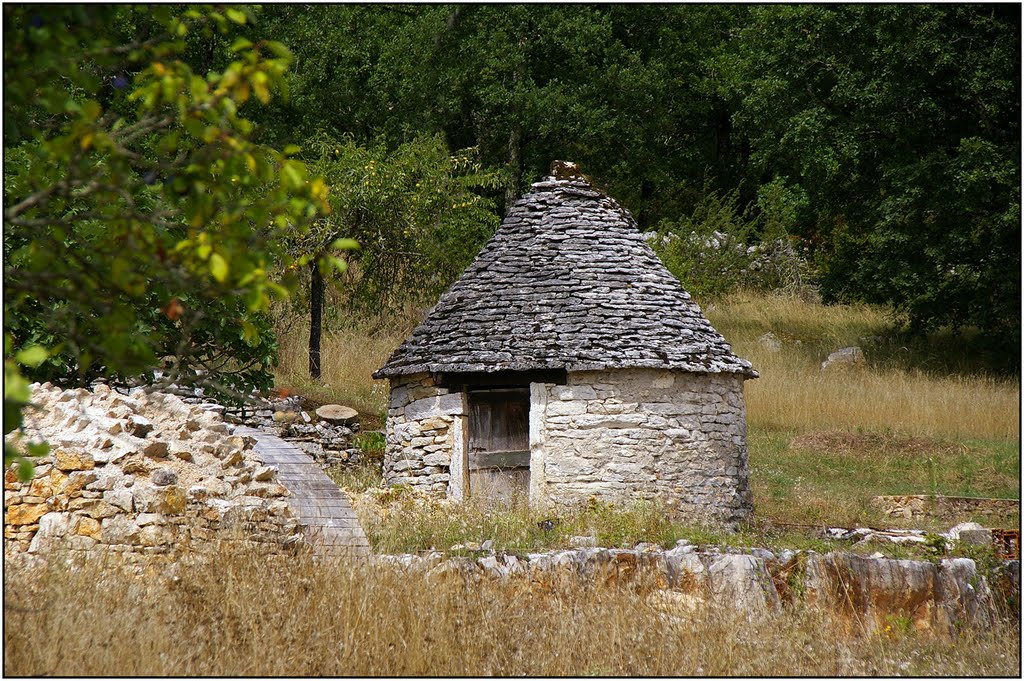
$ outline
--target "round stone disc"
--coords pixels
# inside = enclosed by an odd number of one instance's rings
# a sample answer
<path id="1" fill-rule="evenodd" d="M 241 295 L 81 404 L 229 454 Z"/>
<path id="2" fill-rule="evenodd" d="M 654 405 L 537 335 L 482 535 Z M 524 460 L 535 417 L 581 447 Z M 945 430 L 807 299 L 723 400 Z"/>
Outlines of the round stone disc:
<path id="1" fill-rule="evenodd" d="M 358 416 L 358 412 L 352 408 L 341 405 L 332 404 L 319 407 L 316 411 L 317 416 L 321 419 L 333 423 L 348 423 L 355 420 Z"/>

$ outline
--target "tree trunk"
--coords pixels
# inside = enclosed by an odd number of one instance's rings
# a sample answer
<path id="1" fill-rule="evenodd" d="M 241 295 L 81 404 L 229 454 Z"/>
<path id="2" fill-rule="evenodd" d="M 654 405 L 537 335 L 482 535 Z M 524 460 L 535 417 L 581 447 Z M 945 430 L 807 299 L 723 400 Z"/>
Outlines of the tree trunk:
<path id="1" fill-rule="evenodd" d="M 310 265 L 311 278 L 310 311 L 309 360 L 309 371 L 311 378 L 319 379 L 321 375 L 321 344 L 323 304 L 325 284 L 317 262 L 314 260 Z"/>

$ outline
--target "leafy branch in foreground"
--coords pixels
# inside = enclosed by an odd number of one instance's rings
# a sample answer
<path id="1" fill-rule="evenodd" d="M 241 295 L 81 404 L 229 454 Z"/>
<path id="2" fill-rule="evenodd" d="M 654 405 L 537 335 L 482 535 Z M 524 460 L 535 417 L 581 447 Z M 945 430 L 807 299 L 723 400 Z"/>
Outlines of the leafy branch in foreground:
<path id="1" fill-rule="evenodd" d="M 273 282 L 270 272 L 290 258 L 282 247 L 284 234 L 302 233 L 311 221 L 329 212 L 324 181 L 309 178 L 293 147 L 278 151 L 252 142 L 253 124 L 238 112 L 250 100 L 267 105 L 276 94 L 287 94 L 283 76 L 292 57 L 282 44 L 267 40 L 254 43 L 233 33 L 252 18 L 244 7 L 186 9 L 167 7 L 98 6 L 4 8 L 5 105 L 4 192 L 5 372 L 5 434 L 16 428 L 29 398 L 20 387 L 21 377 L 83 384 L 100 376 L 122 379 L 165 368 L 163 383 L 202 383 L 227 393 L 269 386 L 277 349 L 265 314 L 272 299 L 286 297 L 294 281 Z M 221 71 L 197 72 L 185 57 L 187 40 L 203 41 L 223 52 L 227 64 Z"/>

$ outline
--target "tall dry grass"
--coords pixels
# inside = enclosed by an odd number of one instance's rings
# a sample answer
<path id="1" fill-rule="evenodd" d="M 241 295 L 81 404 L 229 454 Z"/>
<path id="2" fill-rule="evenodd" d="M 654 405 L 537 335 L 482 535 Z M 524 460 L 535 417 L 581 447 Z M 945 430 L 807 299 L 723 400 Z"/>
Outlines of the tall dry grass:
<path id="1" fill-rule="evenodd" d="M 905 348 L 871 340 L 891 335 L 893 327 L 884 310 L 864 305 L 822 305 L 795 298 L 743 293 L 707 306 L 704 312 L 740 355 L 751 360 L 762 376 L 746 384 L 747 421 L 753 429 L 810 431 L 836 429 L 896 430 L 904 433 L 959 438 L 1019 440 L 1020 391 L 1018 379 L 920 367 L 970 364 L 966 359 L 958 362 L 956 346 Z M 410 333 L 417 318 L 412 312 L 396 319 L 350 320 L 344 329 L 325 332 L 322 345 L 323 380 L 315 383 L 308 378 L 308 321 L 292 316 L 278 324 L 281 345 L 278 384 L 296 388 L 314 399 L 343 401 L 367 414 L 382 415 L 386 407 L 387 386 L 385 381 L 373 381 L 370 375 Z M 830 352 L 847 345 L 863 345 L 868 358 L 865 367 L 821 372 L 820 364 Z M 781 352 L 770 352 L 757 340 L 769 330 L 784 343 Z"/>
<path id="2" fill-rule="evenodd" d="M 311 399 L 342 402 L 363 413 L 380 419 L 386 409 L 388 388 L 386 381 L 374 381 L 371 376 L 410 333 L 416 322 L 411 318 L 372 319 L 362 321 L 352 320 L 342 329 L 330 330 L 323 334 L 321 344 L 321 380 L 315 381 L 308 376 L 309 354 L 308 348 L 309 324 L 307 319 L 290 316 L 278 323 L 279 353 L 279 364 L 275 373 L 277 385 L 296 389 Z"/>
<path id="3" fill-rule="evenodd" d="M 727 675 L 953 675 L 1016 675 L 1019 671 L 1018 629 L 1003 623 L 989 631 L 967 632 L 951 640 L 898 627 L 883 638 L 850 632 L 846 621 L 803 607 L 749 623 L 732 611 L 683 610 L 660 592 L 634 587 L 589 586 L 573 582 L 543 587 L 521 580 L 472 582 L 455 575 L 437 580 L 415 573 L 329 561 L 317 562 L 307 556 L 272 559 L 227 553 L 208 563 L 182 561 L 173 580 L 160 576 L 139 577 L 115 563 L 97 561 L 73 570 L 54 560 L 43 572 L 5 574 L 4 674 L 20 676 L 209 676 L 629 675 L 660 676 Z"/>
<path id="4" fill-rule="evenodd" d="M 740 355 L 752 362 L 762 377 L 746 383 L 747 422 L 754 429 L 810 431 L 835 429 L 860 430 L 892 430 L 913 434 L 963 438 L 1019 440 L 1020 381 L 983 373 L 965 373 L 920 369 L 928 349 L 897 347 L 883 340 L 894 331 L 884 311 L 864 305 L 823 306 L 792 297 L 739 294 L 707 308 L 706 315 Z M 822 371 L 820 365 L 832 350 L 851 345 L 864 346 L 866 364 Z M 769 331 L 782 341 L 782 349 L 773 353 L 757 340 Z M 958 365 L 956 357 L 944 363 Z M 943 354 L 955 352 L 943 347 Z M 937 358 L 931 364 L 942 364 Z"/>

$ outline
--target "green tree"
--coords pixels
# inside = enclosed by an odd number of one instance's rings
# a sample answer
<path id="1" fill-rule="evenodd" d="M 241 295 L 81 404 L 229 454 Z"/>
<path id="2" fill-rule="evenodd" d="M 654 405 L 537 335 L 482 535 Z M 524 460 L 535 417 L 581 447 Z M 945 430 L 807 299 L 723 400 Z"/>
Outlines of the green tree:
<path id="1" fill-rule="evenodd" d="M 325 279 L 331 270 L 343 272 L 352 264 L 348 289 L 351 306 L 358 311 L 393 312 L 406 303 L 431 304 L 459 275 L 498 225 L 492 202 L 476 192 L 497 186 L 498 177 L 482 170 L 470 149 L 451 155 L 439 136 L 420 137 L 389 151 L 382 145 L 363 147 L 350 138 L 339 140 L 321 132 L 308 142 L 305 153 L 311 168 L 331 185 L 332 213 L 317 221 L 312 230 L 293 242 L 294 254 L 315 259 L 310 267 L 310 374 L 316 378 L 319 373 L 319 350 Z M 349 247 L 360 245 L 345 258 L 332 252 L 338 247 Z"/>
<path id="2" fill-rule="evenodd" d="M 751 187 L 773 180 L 784 181 L 806 195 L 808 201 L 798 221 L 801 233 L 817 250 L 826 301 L 857 299 L 894 305 L 918 330 L 973 324 L 1016 347 L 1020 338 L 1020 8 L 1007 6 L 859 5 L 855 6 L 776 6 L 752 8 L 748 21 L 726 41 L 715 61 L 721 91 L 732 107 L 736 135 L 749 150 L 745 171 Z"/>
<path id="3" fill-rule="evenodd" d="M 295 6 L 268 6 L 262 11 L 262 30 L 279 37 L 297 52 L 297 66 L 287 79 L 294 97 L 290 109 L 267 112 L 265 128 L 289 143 L 323 129 L 337 135 L 350 133 L 358 144 L 394 148 L 425 134 L 441 134 L 451 154 L 462 148 L 477 148 L 483 168 L 504 174 L 503 184 L 489 193 L 504 206 L 534 180 L 547 173 L 550 162 L 557 158 L 574 160 L 635 212 L 644 227 L 688 209 L 699 199 L 706 168 L 728 184 L 731 153 L 726 133 L 730 120 L 710 83 L 706 62 L 737 10 L 729 7 L 681 6 L 429 5 L 407 6 L 326 6 L 311 14 Z"/>
<path id="4" fill-rule="evenodd" d="M 4 7 L 4 150 L 5 372 L 37 379 L 84 383 L 98 376 L 123 378 L 151 371 L 164 360 L 164 382 L 201 384 L 227 394 L 268 385 L 276 350 L 265 314 L 272 298 L 286 296 L 288 288 L 270 277 L 275 263 L 288 260 L 281 236 L 306 229 L 308 223 L 328 211 L 324 181 L 309 178 L 293 147 L 282 153 L 252 142 L 253 125 L 238 109 L 252 99 L 265 106 L 282 87 L 291 55 L 282 44 L 267 40 L 253 42 L 236 33 L 252 16 L 243 6 L 191 9 L 168 6 L 18 6 Z M 211 38 L 220 34 L 229 49 L 222 71 L 196 72 L 184 57 L 187 37 L 194 34 Z M 5 381 L 4 435 L 19 427 L 28 398 L 19 380 Z"/>

